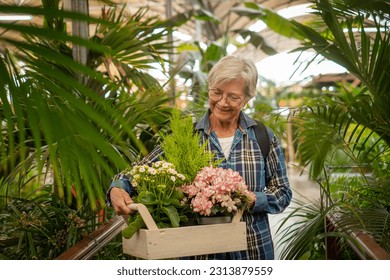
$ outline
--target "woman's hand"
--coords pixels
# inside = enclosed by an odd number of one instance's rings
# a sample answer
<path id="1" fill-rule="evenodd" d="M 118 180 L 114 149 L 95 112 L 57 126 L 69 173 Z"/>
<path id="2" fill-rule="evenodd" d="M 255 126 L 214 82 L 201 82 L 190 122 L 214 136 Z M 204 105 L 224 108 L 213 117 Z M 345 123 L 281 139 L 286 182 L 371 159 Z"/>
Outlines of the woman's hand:
<path id="1" fill-rule="evenodd" d="M 134 211 L 129 208 L 130 204 L 134 203 L 129 194 L 124 190 L 120 188 L 114 187 L 110 190 L 110 195 L 111 203 L 117 215 L 129 215 L 134 213 Z"/>
<path id="2" fill-rule="evenodd" d="M 249 200 L 248 203 L 249 210 L 252 211 L 255 205 L 256 201 L 256 195 L 253 200 Z"/>

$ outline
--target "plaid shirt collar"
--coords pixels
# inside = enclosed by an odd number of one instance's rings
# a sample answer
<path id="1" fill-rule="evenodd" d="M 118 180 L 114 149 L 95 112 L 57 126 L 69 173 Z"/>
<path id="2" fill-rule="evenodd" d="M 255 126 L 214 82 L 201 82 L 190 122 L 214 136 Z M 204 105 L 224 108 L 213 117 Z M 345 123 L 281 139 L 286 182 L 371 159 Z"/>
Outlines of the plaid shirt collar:
<path id="1" fill-rule="evenodd" d="M 256 121 L 252 119 L 246 114 L 242 111 L 240 112 L 239 123 L 239 127 L 243 134 L 246 134 L 248 128 L 256 125 Z M 195 130 L 203 130 L 205 134 L 209 136 L 210 132 L 210 122 L 209 117 L 211 113 L 211 109 L 208 109 L 207 113 L 198 121 L 195 127 Z"/>

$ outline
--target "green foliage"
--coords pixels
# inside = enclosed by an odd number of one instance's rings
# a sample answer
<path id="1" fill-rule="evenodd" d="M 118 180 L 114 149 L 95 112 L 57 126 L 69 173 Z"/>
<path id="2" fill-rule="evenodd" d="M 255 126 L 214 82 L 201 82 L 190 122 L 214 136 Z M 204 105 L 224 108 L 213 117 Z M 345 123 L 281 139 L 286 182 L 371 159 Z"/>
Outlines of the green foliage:
<path id="1" fill-rule="evenodd" d="M 170 122 L 171 133 L 166 134 L 163 138 L 163 142 L 161 145 L 163 149 L 165 158 L 169 162 L 173 163 L 179 173 L 183 174 L 191 182 L 193 181 L 198 171 L 207 166 L 215 166 L 219 164 L 214 159 L 214 154 L 206 150 L 207 142 L 200 144 L 200 135 L 194 132 L 194 127 L 191 115 L 182 118 L 179 110 L 174 110 Z"/>
<path id="2" fill-rule="evenodd" d="M 180 214 L 179 212 L 182 207 L 181 202 L 183 196 L 182 192 L 175 189 L 174 187 L 155 184 L 157 185 L 151 185 L 148 189 L 150 190 L 141 191 L 139 195 L 135 199 L 136 202 L 146 205 L 154 220 L 159 228 L 172 227 L 178 227 L 181 221 L 186 221 L 186 217 Z"/>
<path id="3" fill-rule="evenodd" d="M 388 27 L 388 18 L 389 4 L 384 1 L 376 1 L 377 5 L 367 6 L 367 1 L 361 0 L 352 1 L 340 0 L 335 1 L 323 0 L 314 0 L 312 7 L 315 11 L 316 19 L 316 25 L 309 23 L 305 25 L 298 22 L 293 19 L 285 19 L 273 12 L 254 3 L 246 3 L 245 13 L 252 19 L 261 19 L 274 31 L 282 35 L 300 40 L 302 46 L 294 50 L 295 52 L 313 50 L 319 55 L 344 67 L 363 83 L 362 93 L 367 92 L 371 97 L 370 102 L 366 104 L 366 109 L 373 118 L 361 119 L 361 123 L 367 126 L 378 134 L 383 135 L 383 139 L 389 144 L 390 97 L 388 93 L 390 88 L 390 33 Z M 367 21 L 368 17 L 372 17 L 371 25 L 375 32 L 367 30 Z M 316 56 L 307 66 L 315 62 Z M 372 124 L 371 120 L 378 120 Z"/>
<path id="4" fill-rule="evenodd" d="M 0 208 L 0 259 L 12 259 L 16 260 L 31 259 L 48 260 L 53 259 L 61 253 L 75 244 L 82 239 L 84 235 L 96 226 L 96 213 L 90 212 L 83 209 L 76 210 L 72 207 L 67 206 L 64 202 L 55 195 L 46 193 L 39 196 L 33 199 L 13 199 L 5 206 Z"/>
<path id="5" fill-rule="evenodd" d="M 252 19 L 261 19 L 274 31 L 282 35 L 300 40 L 302 45 L 294 51 L 314 50 L 318 54 L 344 67 L 352 74 L 360 80 L 361 84 L 357 89 L 345 86 L 337 87 L 334 93 L 323 93 L 295 111 L 291 115 L 296 135 L 297 157 L 302 166 L 309 169 L 309 175 L 319 183 L 321 192 L 320 200 L 314 209 L 304 204 L 297 207 L 287 219 L 297 218 L 298 222 L 284 232 L 283 237 L 285 244 L 283 259 L 307 258 L 312 249 L 316 249 L 308 244 L 323 244 L 326 237 L 332 236 L 344 241 L 354 242 L 349 232 L 368 232 L 382 247 L 389 251 L 389 201 L 388 158 L 383 156 L 389 153 L 390 135 L 390 94 L 390 33 L 388 28 L 389 16 L 389 1 L 375 1 L 375 5 L 369 5 L 363 0 L 348 1 L 344 0 L 313 0 L 313 6 L 316 24 L 302 24 L 292 19 L 284 19 L 269 10 L 252 3 L 246 5 L 245 13 Z M 337 212 L 336 231 L 327 232 L 323 226 L 326 216 Z M 332 179 L 340 174 L 346 178 L 335 180 Z M 368 30 L 368 22 L 374 28 L 373 32 Z M 355 173 L 357 177 L 353 179 L 349 173 Z"/>
<path id="6" fill-rule="evenodd" d="M 136 195 L 132 198 L 136 202 L 146 206 L 156 224 L 159 228 L 172 227 L 179 227 L 180 222 L 187 221 L 187 218 L 184 214 L 185 208 L 181 202 L 184 196 L 181 190 L 176 188 L 187 182 L 185 177 L 177 172 L 172 164 L 165 161 L 156 161 L 151 166 L 145 165 L 137 165 L 130 169 L 126 169 L 123 173 L 132 179 L 132 184 L 136 191 Z M 122 231 L 122 235 L 126 238 L 131 238 L 136 231 L 146 227 L 140 214 L 137 213 L 129 217 L 127 227 Z"/>
<path id="7" fill-rule="evenodd" d="M 145 224 L 141 216 L 138 213 L 134 215 L 130 215 L 130 216 L 127 221 L 127 226 L 122 231 L 122 235 L 123 237 L 128 239 L 132 237 L 138 230 L 144 228 L 145 226 Z"/>
<path id="8" fill-rule="evenodd" d="M 337 93 L 329 93 L 307 101 L 305 106 L 302 106 L 294 111 L 294 122 L 297 135 L 296 140 L 298 146 L 297 151 L 299 155 L 299 160 L 303 166 L 310 166 L 310 177 L 316 179 L 325 174 L 323 173 L 325 169 L 329 167 L 333 168 L 337 166 L 355 166 L 362 172 L 366 171 L 367 166 L 370 166 L 376 162 L 381 161 L 380 155 L 389 150 L 387 143 L 385 142 L 384 135 L 379 135 L 369 128 L 360 123 L 360 119 L 364 118 L 366 119 L 370 118 L 365 108 L 370 99 L 369 95 L 358 92 L 350 91 L 345 91 L 347 88 L 337 88 Z M 367 100 L 363 103 L 361 100 Z"/>
<path id="9" fill-rule="evenodd" d="M 0 41 L 11 47 L 0 54 L 0 117 L 2 121 L 0 141 L 0 175 L 2 179 L 0 189 L 2 194 L 25 194 L 28 188 L 39 189 L 44 177 L 53 177 L 53 190 L 70 204 L 75 198 L 80 208 L 87 199 L 92 210 L 104 206 L 105 191 L 113 175 L 133 162 L 139 154 L 147 154 L 157 132 L 166 120 L 168 98 L 163 92 L 158 80 L 146 73 L 145 69 L 150 69 L 150 62 L 165 63 L 161 56 L 170 50 L 166 43 L 160 43 L 168 28 L 165 22 L 154 19 L 145 19 L 145 9 L 141 9 L 138 13 L 126 20 L 113 9 L 103 14 L 108 18 L 96 19 L 74 12 L 63 11 L 60 7 L 53 7 L 52 2 L 42 4 L 50 4 L 50 9 L 43 7 L 31 7 L 1 6 L 2 11 L 16 14 L 21 13 L 39 15 L 46 19 L 47 26 L 41 28 L 18 22 L 10 24 L 5 22 L 0 23 L 0 28 L 19 33 L 26 39 L 23 41 L 10 39 L 6 36 L 0 36 Z M 66 34 L 63 26 L 67 19 L 75 19 L 97 25 L 97 34 L 93 34 L 91 38 L 83 39 L 76 36 Z M 88 49 L 88 57 L 86 65 L 80 63 L 72 57 L 71 43 Z M 147 140 L 144 131 L 148 132 L 150 136 Z M 72 197 L 72 189 L 78 196 Z"/>
<path id="10" fill-rule="evenodd" d="M 284 18 L 278 14 L 264 7 L 259 4 L 251 2 L 245 2 L 243 7 L 237 7 L 233 9 L 234 12 L 242 16 L 246 16 L 252 19 L 260 19 L 265 22 L 270 29 L 286 37 L 290 38 L 294 38 L 303 39 L 298 30 L 294 30 L 292 23 Z"/>
<path id="11" fill-rule="evenodd" d="M 135 161 L 140 154 L 146 155 L 158 140 L 158 130 L 166 124 L 169 109 L 168 104 L 169 99 L 156 78 L 146 72 L 151 69 L 151 62 L 165 68 L 163 56 L 172 50 L 165 37 L 174 24 L 147 17 L 146 7 L 126 18 L 114 8 L 103 12 L 103 18 L 97 19 L 80 13 L 65 11 L 58 5 L 58 1 L 42 1 L 43 7 L 0 5 L 0 10 L 7 14 L 30 14 L 44 19 L 45 27 L 21 22 L 0 22 L 1 35 L 0 40 L 2 48 L 0 56 L 0 185 L 1 205 L 7 213 L 7 220 L 1 230 L 6 230 L 21 214 L 17 211 L 21 206 L 10 208 L 15 199 L 29 203 L 45 189 L 50 189 L 59 201 L 65 202 L 70 209 L 78 209 L 79 216 L 88 216 L 105 205 L 105 192 L 113 175 Z M 69 244 L 53 249 L 51 243 L 40 237 L 39 232 L 49 237 L 67 225 L 64 218 L 56 229 L 49 220 L 42 228 L 31 228 L 13 236 L 12 242 L 20 243 L 18 248 L 10 246 L 3 258 L 54 258 L 76 239 L 69 236 Z M 83 22 L 96 26 L 96 33 L 89 38 L 82 38 L 66 33 L 65 25 L 72 20 Z M 72 57 L 72 48 L 75 44 L 86 50 L 87 61 L 84 65 Z M 51 205 L 51 211 L 68 211 L 61 203 Z M 95 230 L 95 225 L 85 228 L 85 232 Z M 8 32 L 16 32 L 19 36 L 8 36 Z"/>
<path id="12" fill-rule="evenodd" d="M 128 92 L 136 92 L 140 89 L 155 92 L 161 91 L 162 87 L 158 79 L 149 74 L 147 70 L 157 70 L 153 65 L 157 64 L 163 69 L 160 74 L 165 74 L 165 55 L 173 51 L 169 41 L 165 39 L 167 34 L 173 27 L 172 24 L 157 17 L 148 17 L 148 7 L 142 7 L 135 13 L 131 15 L 123 16 L 126 6 L 123 6 L 118 12 L 118 7 L 112 7 L 103 13 L 103 19 L 111 24 L 101 23 L 97 24 L 95 32 L 90 40 L 107 47 L 113 51 L 110 53 L 90 52 L 88 58 L 88 64 L 92 67 L 103 67 L 102 73 L 111 80 L 115 80 L 116 84 L 121 86 Z M 110 91 L 108 96 L 113 97 L 117 96 L 120 92 L 114 91 Z"/>
<path id="13" fill-rule="evenodd" d="M 174 188 L 186 182 L 192 182 L 199 170 L 206 166 L 212 165 L 216 166 L 218 163 L 213 160 L 214 155 L 206 150 L 207 142 L 200 144 L 200 135 L 194 132 L 194 128 L 191 116 L 181 118 L 181 111 L 174 109 L 170 121 L 170 132 L 162 136 L 163 140 L 161 146 L 164 152 L 164 162 L 159 162 L 153 163 L 151 167 L 145 166 L 137 166 L 129 170 L 124 171 L 131 177 L 138 194 L 134 197 L 134 201 L 145 205 L 159 228 L 168 227 L 178 227 L 182 223 L 188 222 L 187 212 L 189 208 L 180 203 L 184 196 L 182 192 Z M 130 238 L 135 232 L 145 226 L 139 213 L 137 213 L 129 218 L 127 227 L 122 231 L 122 235 L 126 238 Z M 171 181 L 172 173 L 163 171 L 168 167 L 168 163 L 179 173 L 178 178 L 184 174 L 184 179 Z"/>
<path id="14" fill-rule="evenodd" d="M 291 211 L 287 217 L 283 219 L 277 230 L 277 234 L 283 235 L 278 246 L 283 248 L 280 257 L 282 259 L 324 259 L 324 238 L 319 236 L 324 230 L 324 220 L 325 214 L 320 205 L 316 203 L 295 200 L 297 206 L 291 209 Z M 289 226 L 285 226 L 287 222 L 293 221 Z M 314 250 L 315 254 L 312 253 Z"/>
<path id="15" fill-rule="evenodd" d="M 123 238 L 121 234 L 119 234 L 93 256 L 90 258 L 93 260 L 131 260 L 138 259 L 134 257 L 127 254 L 123 253 L 123 245 L 122 241 Z"/>
<path id="16" fill-rule="evenodd" d="M 382 247 L 388 250 L 390 242 L 388 233 L 390 224 L 389 176 L 387 172 L 389 147 L 384 139 L 369 128 L 358 122 L 361 118 L 370 118 L 365 108 L 366 104 L 360 100 L 370 100 L 368 95 L 353 91 L 345 92 L 346 88 L 337 88 L 336 93 L 328 93 L 313 99 L 304 106 L 295 111 L 294 120 L 299 159 L 302 165 L 309 168 L 310 177 L 318 182 L 322 193 L 321 199 L 318 203 L 319 216 L 315 216 L 305 205 L 299 206 L 288 219 L 299 218 L 298 222 L 282 235 L 285 243 L 289 242 L 282 257 L 289 258 L 297 258 L 303 254 L 300 238 L 321 244 L 325 244 L 325 238 L 332 237 L 340 238 L 340 244 L 354 241 L 348 233 L 361 231 L 369 232 Z M 324 221 L 328 215 L 336 212 L 340 219 L 336 222 L 337 232 L 328 231 L 314 221 Z M 293 232 L 300 232 L 298 237 L 293 237 Z M 305 248 L 314 254 L 315 248 Z M 309 226 L 314 226 L 313 231 L 308 231 Z M 342 252 L 349 252 L 344 247 Z"/>
<path id="17" fill-rule="evenodd" d="M 278 139 L 286 139 L 287 123 L 287 118 L 283 115 L 281 111 L 276 111 L 272 101 L 274 97 L 269 95 L 266 97 L 261 94 L 258 94 L 254 102 L 254 110 L 249 113 L 253 119 L 259 120 L 261 121 L 273 130 Z M 267 90 L 272 88 L 271 85 Z"/>

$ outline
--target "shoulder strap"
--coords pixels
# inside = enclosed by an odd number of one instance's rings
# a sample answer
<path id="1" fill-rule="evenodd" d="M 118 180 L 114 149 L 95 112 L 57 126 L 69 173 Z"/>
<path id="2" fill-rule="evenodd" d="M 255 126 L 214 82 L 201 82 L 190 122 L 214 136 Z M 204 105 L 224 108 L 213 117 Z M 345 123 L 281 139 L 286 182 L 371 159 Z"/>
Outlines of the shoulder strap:
<path id="1" fill-rule="evenodd" d="M 254 127 L 256 138 L 258 142 L 262 153 L 265 161 L 270 151 L 270 141 L 266 126 L 261 121 L 257 120 L 256 121 L 257 125 L 254 126 Z"/>

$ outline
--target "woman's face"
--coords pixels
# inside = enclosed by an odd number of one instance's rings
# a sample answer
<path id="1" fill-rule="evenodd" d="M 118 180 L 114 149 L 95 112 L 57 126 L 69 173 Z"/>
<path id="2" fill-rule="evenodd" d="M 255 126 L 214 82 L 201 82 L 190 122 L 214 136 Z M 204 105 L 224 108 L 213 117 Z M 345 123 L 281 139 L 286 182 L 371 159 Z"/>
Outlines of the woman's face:
<path id="1" fill-rule="evenodd" d="M 247 101 L 244 92 L 244 80 L 238 79 L 216 86 L 218 87 L 209 87 L 209 106 L 213 116 L 219 121 L 224 122 L 228 121 L 230 122 L 238 119 L 241 110 L 245 105 Z"/>

